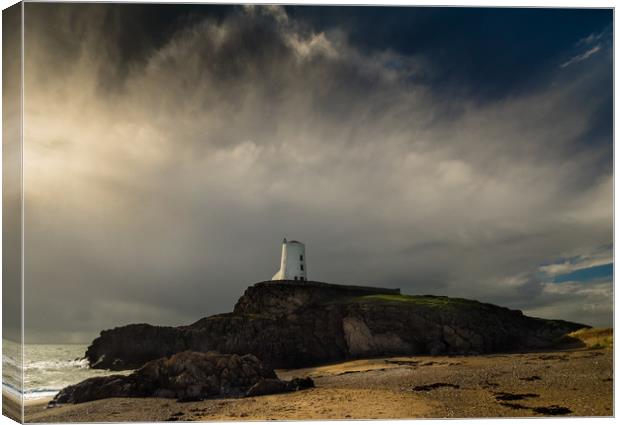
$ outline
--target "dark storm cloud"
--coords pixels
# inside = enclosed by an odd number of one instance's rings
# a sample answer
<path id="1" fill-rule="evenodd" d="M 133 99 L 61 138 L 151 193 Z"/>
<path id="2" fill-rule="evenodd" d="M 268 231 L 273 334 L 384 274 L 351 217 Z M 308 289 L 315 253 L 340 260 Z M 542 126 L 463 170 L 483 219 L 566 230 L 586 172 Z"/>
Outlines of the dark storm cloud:
<path id="1" fill-rule="evenodd" d="M 3 280 L 2 291 L 3 304 L 2 315 L 2 326 L 3 338 L 18 341 L 22 340 L 21 241 L 21 170 L 20 166 L 21 156 L 21 83 L 21 56 L 22 52 L 20 40 L 21 28 L 21 9 L 18 4 L 3 11 L 2 46 L 3 51 L 2 72 L 3 95 L 2 102 L 2 151 L 3 161 L 2 200 L 3 204 L 2 219 L 3 230 L 2 235 L 3 252 L 2 257 L 2 276 Z"/>
<path id="2" fill-rule="evenodd" d="M 54 7 L 30 4 L 27 40 L 26 185 L 27 324 L 31 340 L 88 340 L 100 329 L 135 322 L 166 324 L 189 323 L 205 315 L 227 311 L 248 284 L 271 277 L 276 268 L 282 236 L 306 242 L 310 277 L 315 280 L 400 287 L 406 292 L 464 296 L 567 319 L 604 324 L 610 322 L 609 308 L 600 298 L 609 281 L 560 286 L 538 271 L 558 259 L 591 256 L 611 244 L 611 127 L 606 114 L 611 86 L 611 49 L 596 37 L 611 24 L 593 25 L 586 10 L 582 30 L 566 30 L 567 21 L 542 13 L 571 42 L 549 42 L 544 31 L 530 33 L 528 40 L 558 46 L 537 83 L 492 96 L 494 77 L 486 89 L 463 73 L 458 95 L 448 99 L 450 67 L 462 61 L 444 59 L 440 47 L 467 51 L 476 62 L 487 46 L 462 26 L 489 18 L 485 9 L 463 12 L 460 27 L 455 10 L 385 16 L 397 33 L 409 26 L 428 28 L 414 37 L 422 47 L 414 51 L 390 38 L 389 31 L 365 24 L 356 9 L 315 9 L 268 7 L 188 7 L 107 5 Z M 468 42 L 450 47 L 449 37 L 435 40 L 429 32 L 442 14 Z M 580 52 L 589 34 L 601 50 L 567 67 L 559 66 Z M 373 46 L 359 37 L 364 30 L 370 40 L 378 30 L 385 32 Z M 513 80 L 491 67 L 488 72 L 508 85 Z M 576 300 L 586 301 L 594 308 L 582 312 Z M 485 102 L 471 92 L 486 90 Z M 497 24 L 487 30 L 503 34 Z"/>
<path id="3" fill-rule="evenodd" d="M 340 7 L 322 8 L 295 6 L 287 8 L 291 14 L 310 21 L 319 30 L 327 31 L 345 28 L 352 44 L 366 50 L 383 50 L 389 48 L 403 54 L 425 56 L 433 65 L 432 70 L 423 76 L 425 82 L 448 97 L 465 96 L 478 100 L 491 100 L 541 88 L 548 83 L 558 62 L 570 58 L 575 50 L 574 42 L 581 40 L 593 42 L 602 29 L 608 44 L 611 40 L 609 30 L 612 10 L 606 9 L 482 8 L 390 7 Z"/>
<path id="4" fill-rule="evenodd" d="M 99 3 L 66 4 L 58 3 L 30 3 L 26 6 L 29 22 L 30 36 L 34 38 L 58 59 L 53 65 L 62 67 L 69 66 L 83 53 L 84 42 L 88 40 L 88 47 L 95 50 L 99 59 L 99 67 L 96 71 L 103 90 L 120 90 L 132 69 L 142 67 L 152 54 L 168 42 L 182 28 L 205 19 L 220 20 L 236 11 L 234 7 L 223 5 L 212 5 L 207 8 L 190 4 L 117 4 L 113 6 Z"/>

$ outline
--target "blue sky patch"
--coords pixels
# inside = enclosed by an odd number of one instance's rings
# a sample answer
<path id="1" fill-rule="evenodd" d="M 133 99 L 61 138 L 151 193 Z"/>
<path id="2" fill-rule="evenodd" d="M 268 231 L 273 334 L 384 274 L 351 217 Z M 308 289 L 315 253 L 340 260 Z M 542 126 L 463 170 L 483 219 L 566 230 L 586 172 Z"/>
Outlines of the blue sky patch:
<path id="1" fill-rule="evenodd" d="M 605 278 L 613 278 L 613 263 L 578 270 L 565 274 L 554 277 L 554 282 L 557 283 L 572 281 L 582 282 Z"/>

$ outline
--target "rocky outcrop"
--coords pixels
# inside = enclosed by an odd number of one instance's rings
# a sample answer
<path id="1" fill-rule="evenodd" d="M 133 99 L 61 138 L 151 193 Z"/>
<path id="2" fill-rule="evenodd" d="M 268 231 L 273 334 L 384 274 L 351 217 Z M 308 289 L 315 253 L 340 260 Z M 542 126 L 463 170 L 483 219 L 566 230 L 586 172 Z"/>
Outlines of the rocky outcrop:
<path id="1" fill-rule="evenodd" d="M 185 350 L 204 352 L 215 350 L 222 353 L 252 354 L 274 367 L 292 368 L 359 357 L 412 354 L 467 354 L 536 349 L 547 347 L 564 334 L 588 326 L 564 321 L 538 319 L 525 316 L 519 311 L 465 299 L 431 296 L 402 296 L 398 290 L 337 285 L 314 282 L 270 281 L 256 284 L 247 289 L 231 313 L 207 317 L 191 325 L 173 328 L 144 325 L 130 325 L 102 332 L 85 353 L 92 367 L 119 370 L 139 367 L 147 361 Z"/>
<path id="2" fill-rule="evenodd" d="M 235 304 L 233 312 L 237 315 L 257 314 L 275 317 L 291 315 L 307 307 L 323 305 L 332 301 L 371 295 L 400 295 L 400 290 L 396 289 L 346 285 L 337 285 L 319 282 L 279 281 L 266 281 L 248 287 L 242 297 Z"/>
<path id="3" fill-rule="evenodd" d="M 154 326 L 147 324 L 132 324 L 122 327 L 102 331 L 99 338 L 87 349 L 86 354 L 91 367 L 117 370 L 136 369 L 151 360 L 169 356 L 189 349 L 183 334 L 178 328 Z M 99 350 L 98 341 L 105 341 L 105 350 Z M 127 356 L 128 350 L 131 350 L 131 355 Z"/>
<path id="4" fill-rule="evenodd" d="M 278 379 L 274 371 L 263 364 L 253 355 L 226 355 L 213 352 L 203 353 L 186 351 L 172 356 L 151 361 L 128 376 L 118 375 L 91 378 L 74 385 L 65 388 L 56 395 L 50 404 L 79 403 L 113 397 L 156 397 L 175 398 L 181 401 L 200 400 L 211 397 L 228 397 L 251 396 L 298 390 L 315 386 L 310 378 L 283 381 Z"/>

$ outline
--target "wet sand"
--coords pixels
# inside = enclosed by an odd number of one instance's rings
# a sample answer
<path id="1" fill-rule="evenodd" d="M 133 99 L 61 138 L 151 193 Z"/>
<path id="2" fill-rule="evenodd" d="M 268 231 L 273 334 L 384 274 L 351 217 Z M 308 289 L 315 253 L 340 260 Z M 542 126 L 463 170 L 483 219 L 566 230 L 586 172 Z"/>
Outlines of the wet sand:
<path id="1" fill-rule="evenodd" d="M 26 406 L 26 422 L 177 421 L 232 421 L 237 420 L 438 418 L 527 417 L 558 416 L 613 416 L 612 351 L 608 349 L 477 356 L 418 356 L 360 360 L 304 369 L 276 371 L 281 378 L 312 376 L 317 388 L 292 393 L 237 399 L 220 399 L 183 403 L 168 399 L 117 398 L 45 409 L 45 401 Z"/>

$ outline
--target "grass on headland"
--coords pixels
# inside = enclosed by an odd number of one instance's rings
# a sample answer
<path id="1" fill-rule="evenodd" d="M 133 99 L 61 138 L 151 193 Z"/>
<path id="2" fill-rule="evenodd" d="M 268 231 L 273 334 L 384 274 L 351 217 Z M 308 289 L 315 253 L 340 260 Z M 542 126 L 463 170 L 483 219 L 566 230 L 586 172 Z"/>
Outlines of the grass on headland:
<path id="1" fill-rule="evenodd" d="M 360 302 L 378 302 L 399 303 L 403 303 L 436 307 L 464 306 L 469 305 L 475 305 L 479 306 L 484 304 L 477 301 L 460 298 L 455 298 L 443 296 L 423 295 L 410 295 L 379 294 L 375 295 L 369 295 L 356 297 L 349 301 Z"/>

